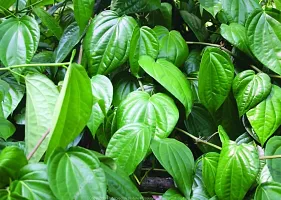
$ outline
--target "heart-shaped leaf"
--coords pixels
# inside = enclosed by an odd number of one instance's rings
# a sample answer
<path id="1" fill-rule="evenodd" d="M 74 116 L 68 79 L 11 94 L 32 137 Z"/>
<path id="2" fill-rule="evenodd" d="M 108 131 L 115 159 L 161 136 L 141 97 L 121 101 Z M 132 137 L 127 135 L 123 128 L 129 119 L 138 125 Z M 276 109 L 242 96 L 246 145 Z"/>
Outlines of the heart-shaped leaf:
<path id="1" fill-rule="evenodd" d="M 232 63 L 228 54 L 217 48 L 209 47 L 205 49 L 201 62 L 199 73 L 199 83 L 198 81 L 199 97 L 201 102 L 210 112 L 214 113 L 223 103 L 227 97 L 231 89 L 232 82 L 234 77 L 234 67 Z"/>
<path id="2" fill-rule="evenodd" d="M 214 17 L 215 17 L 218 12 L 222 9 L 222 4 L 221 0 L 199 0 L 200 5 L 208 12 Z"/>
<path id="3" fill-rule="evenodd" d="M 88 72 L 91 76 L 98 74 L 107 74 L 111 72 L 118 67 L 125 63 L 129 55 L 129 50 L 130 42 L 134 28 L 137 26 L 136 21 L 131 17 L 125 15 L 120 17 L 116 12 L 110 11 L 102 11 L 99 15 L 95 17 L 88 29 L 86 36 L 84 40 L 84 44 L 85 52 L 88 58 L 89 66 Z"/>
<path id="4" fill-rule="evenodd" d="M 144 158 L 149 148 L 150 143 L 152 136 L 150 129 L 144 124 L 140 123 L 132 123 L 124 126 L 116 132 L 114 134 L 108 144 L 106 151 L 106 155 L 114 159 L 117 165 L 120 169 L 125 171 L 127 175 L 131 175 L 135 170 L 137 166 Z"/>
<path id="5" fill-rule="evenodd" d="M 49 178 L 48 178 L 50 186 L 55 195 L 59 199 L 97 199 L 106 200 L 106 179 L 105 174 L 102 168 L 100 168 L 100 163 L 98 159 L 92 151 L 79 147 L 72 147 L 68 151 L 58 150 L 60 149 L 55 150 L 49 159 L 47 165 Z"/>
<path id="6" fill-rule="evenodd" d="M 277 129 L 281 124 L 281 88 L 275 85 L 272 85 L 272 88 L 270 93 L 267 98 L 260 103 L 255 107 L 250 110 L 246 113 L 249 121 L 255 132 L 258 136 L 259 140 L 263 146 L 267 140 Z"/>
<path id="7" fill-rule="evenodd" d="M 154 140 L 151 145 L 152 150 L 157 159 L 161 164 L 173 178 L 177 186 L 187 199 L 190 199 L 192 185 L 193 181 L 194 159 L 192 154 L 189 148 L 182 143 L 174 139 L 168 138 L 163 139 Z"/>
<path id="8" fill-rule="evenodd" d="M 254 107 L 262 101 L 268 96 L 271 91 L 271 82 L 270 78 L 267 74 L 263 73 L 259 73 L 257 74 L 252 70 L 246 70 L 242 72 L 238 74 L 237 74 L 233 81 L 233 85 L 232 85 L 234 97 L 235 97 L 238 107 L 239 115 L 240 117 L 244 114 L 250 109 Z"/>
<path id="9" fill-rule="evenodd" d="M 280 183 L 272 182 L 267 182 L 260 184 L 257 188 L 255 194 L 254 200 L 267 200 L 280 199 L 281 197 L 281 185 Z"/>

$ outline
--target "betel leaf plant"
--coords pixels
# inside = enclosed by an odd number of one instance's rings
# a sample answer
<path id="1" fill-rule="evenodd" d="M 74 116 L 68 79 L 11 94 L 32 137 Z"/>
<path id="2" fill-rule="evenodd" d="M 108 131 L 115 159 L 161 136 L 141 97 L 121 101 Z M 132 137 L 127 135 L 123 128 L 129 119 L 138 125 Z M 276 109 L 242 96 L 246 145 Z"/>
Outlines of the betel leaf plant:
<path id="1" fill-rule="evenodd" d="M 17 200 L 128 199 L 146 199 L 229 200 L 258 200 L 281 199 L 281 4 L 280 0 L 91 0 L 0 0 L 0 200 L 13 199 Z"/>

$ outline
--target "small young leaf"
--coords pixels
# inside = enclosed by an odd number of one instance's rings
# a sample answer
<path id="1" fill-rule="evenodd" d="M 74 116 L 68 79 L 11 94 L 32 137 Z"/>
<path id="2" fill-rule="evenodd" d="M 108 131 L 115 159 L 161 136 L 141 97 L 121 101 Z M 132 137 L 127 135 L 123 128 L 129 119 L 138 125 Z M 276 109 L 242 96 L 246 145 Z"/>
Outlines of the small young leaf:
<path id="1" fill-rule="evenodd" d="M 163 195 L 161 200 L 169 200 L 173 199 L 178 200 L 185 200 L 186 198 L 182 196 L 180 192 L 175 188 L 171 188 L 167 190 Z"/>
<path id="2" fill-rule="evenodd" d="M 281 197 L 281 185 L 280 183 L 272 182 L 267 182 L 260 184 L 257 188 L 255 194 L 254 200 L 267 200 L 280 199 Z"/>
<path id="3" fill-rule="evenodd" d="M 13 135 L 16 130 L 15 126 L 9 121 L 6 119 L 2 117 L 0 117 L 0 138 L 4 138 L 2 139 L 6 140 Z"/>
<path id="4" fill-rule="evenodd" d="M 94 7 L 95 1 L 96 0 L 73 0 L 74 12 L 74 16 L 80 28 L 80 32 L 82 33 L 87 25 L 92 15 Z"/>

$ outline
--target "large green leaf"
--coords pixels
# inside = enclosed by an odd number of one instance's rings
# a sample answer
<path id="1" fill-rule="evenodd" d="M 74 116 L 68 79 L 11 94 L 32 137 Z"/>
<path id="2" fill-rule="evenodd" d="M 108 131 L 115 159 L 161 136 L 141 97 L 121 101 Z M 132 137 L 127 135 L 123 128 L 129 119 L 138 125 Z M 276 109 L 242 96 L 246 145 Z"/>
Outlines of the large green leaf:
<path id="1" fill-rule="evenodd" d="M 115 69 L 125 63 L 129 55 L 129 51 L 130 41 L 134 29 L 136 25 L 136 21 L 132 17 L 126 16 L 119 17 L 117 13 L 112 11 L 103 11 L 93 20 L 87 32 L 84 42 L 84 46 L 85 52 L 88 58 L 89 66 L 88 70 L 90 75 L 103 74 L 107 74 Z"/>
<path id="2" fill-rule="evenodd" d="M 2 139 L 6 140 L 11 136 L 13 135 L 16 130 L 15 126 L 9 121 L 6 119 L 2 117 L 0 117 L 0 138 L 4 138 Z"/>
<path id="3" fill-rule="evenodd" d="M 232 141 L 223 146 L 220 155 L 217 171 L 215 185 L 215 192 L 219 199 L 229 199 L 242 200 L 246 194 L 249 189 L 255 181 L 259 172 L 260 165 L 258 152 L 256 147 L 252 144 L 244 144 L 238 145 Z"/>
<path id="4" fill-rule="evenodd" d="M 258 104 L 258 105 L 247 112 L 247 117 L 256 134 L 257 134 L 260 141 L 263 146 L 269 137 L 274 133 L 281 124 L 281 88 L 275 85 L 272 85 L 271 93 L 269 94 L 267 98 Z"/>
<path id="5" fill-rule="evenodd" d="M 60 39 L 63 33 L 63 31 L 58 22 L 55 18 L 51 16 L 48 12 L 43 9 L 39 7 L 35 7 L 37 8 L 33 8 L 34 13 L 39 17 L 44 25 L 54 34 L 57 39 Z"/>
<path id="6" fill-rule="evenodd" d="M 10 183 L 10 178 L 13 179 L 15 179 L 18 171 L 24 166 L 28 163 L 23 151 L 19 148 L 15 146 L 8 146 L 3 149 L 0 154 L 0 178 L 1 176 L 0 183 L 0 188 L 2 188 L 8 184 Z"/>
<path id="7" fill-rule="evenodd" d="M 266 145 L 265 152 L 265 156 L 269 156 L 280 155 L 281 153 L 281 136 L 276 136 L 269 139 Z M 274 181 L 281 183 L 281 172 L 280 168 L 281 162 L 281 158 L 277 158 L 273 159 L 267 159 L 266 162 L 271 175 Z"/>
<path id="8" fill-rule="evenodd" d="M 222 0 L 199 0 L 200 5 L 208 12 L 214 17 L 215 17 L 218 12 L 222 9 Z"/>
<path id="9" fill-rule="evenodd" d="M 0 11 L 2 8 L 9 9 L 10 7 L 11 6 L 17 1 L 15 0 L 0 0 Z"/>
<path id="10" fill-rule="evenodd" d="M 0 24 L 0 59 L 5 66 L 8 66 L 28 63 L 30 62 L 35 52 L 36 52 L 39 41 L 40 35 L 40 30 L 38 25 L 35 19 L 26 15 L 20 18 L 10 18 L 6 20 Z"/>
<path id="11" fill-rule="evenodd" d="M 272 182 L 267 182 L 260 184 L 257 188 L 255 194 L 254 200 L 266 200 L 281 199 L 281 185 L 280 183 Z"/>
<path id="12" fill-rule="evenodd" d="M 166 95 L 162 93 L 158 93 L 151 96 L 145 92 L 137 91 L 129 94 L 127 98 L 119 105 L 117 112 L 117 127 L 120 128 L 128 124 L 136 122 L 143 123 L 147 125 L 151 131 L 153 135 L 158 138 L 164 138 L 168 137 L 176 125 L 179 118 L 179 112 L 173 100 Z"/>
<path id="13" fill-rule="evenodd" d="M 271 82 L 270 78 L 267 74 L 263 73 L 259 73 L 257 74 L 252 70 L 246 70 L 242 72 L 238 74 L 237 74 L 233 81 L 233 86 L 232 84 L 233 92 L 234 96 L 236 100 L 240 117 L 244 114 L 250 109 L 254 107 L 268 96 L 271 90 Z"/>
<path id="14" fill-rule="evenodd" d="M 87 123 L 91 114 L 93 102 L 92 92 L 91 87 L 91 83 L 83 66 L 76 64 L 71 64 L 68 68 L 63 84 L 62 88 L 55 107 L 55 111 L 50 132 L 51 138 L 48 147 L 46 157 L 46 161 L 56 147 L 60 147 L 64 148 L 78 136 Z"/>
<path id="15" fill-rule="evenodd" d="M 122 127 L 122 128 L 115 132 L 108 144 L 106 151 L 106 155 L 114 159 L 117 165 L 120 169 L 125 171 L 127 175 L 131 175 L 135 170 L 137 166 L 144 158 L 149 148 L 150 143 L 152 136 L 150 129 L 145 125 L 141 123 L 132 123 Z"/>
<path id="16" fill-rule="evenodd" d="M 126 173 L 120 170 L 115 171 L 111 169 L 107 166 L 103 164 L 101 164 L 101 166 L 105 173 L 107 182 L 108 190 L 108 194 L 113 197 L 123 199 L 143 199 L 143 198 L 137 187 L 136 187 Z"/>
<path id="17" fill-rule="evenodd" d="M 178 31 L 173 30 L 169 32 L 168 29 L 165 32 L 159 40 L 159 53 L 158 58 L 165 58 L 169 61 L 173 63 L 175 66 L 180 67 L 183 65 L 188 56 L 189 52 L 188 46 L 187 45 L 184 39 Z"/>
<path id="18" fill-rule="evenodd" d="M 25 166 L 19 171 L 17 180 L 13 181 L 10 186 L 10 190 L 30 200 L 46 199 L 50 200 L 54 200 L 56 199 L 51 190 L 49 185 L 46 165 L 41 163 L 36 163 L 38 164 L 30 164 Z"/>
<path id="19" fill-rule="evenodd" d="M 80 32 L 83 32 L 86 26 L 87 26 L 90 19 L 93 13 L 94 6 L 95 2 L 95 0 L 73 0 L 74 12 L 74 16 L 80 28 Z"/>
<path id="20" fill-rule="evenodd" d="M 209 47 L 205 49 L 200 65 L 198 89 L 199 89 L 199 97 L 203 105 L 212 113 L 216 111 L 223 103 L 227 97 L 231 89 L 232 83 L 234 76 L 234 67 L 232 63 L 228 54 L 217 48 Z"/>
<path id="21" fill-rule="evenodd" d="M 55 105 L 59 94 L 58 90 L 55 84 L 43 74 L 30 74 L 25 77 L 26 87 L 26 109 L 25 118 L 26 122 L 25 127 L 25 141 L 26 153 L 29 154 L 35 147 L 42 137 L 51 127 L 51 123 L 54 112 Z M 46 151 L 49 141 L 50 137 L 46 137 L 35 153 L 31 159 L 32 162 L 38 162 Z"/>
<path id="22" fill-rule="evenodd" d="M 94 136 L 97 130 L 102 123 L 111 105 L 113 97 L 113 87 L 110 80 L 105 76 L 101 75 L 96 75 L 91 78 L 92 91 L 93 95 L 94 103 L 92 109 L 91 115 L 87 125 L 91 132 L 93 136 Z"/>
<path id="23" fill-rule="evenodd" d="M 129 59 L 131 72 L 137 77 L 139 77 L 139 73 L 140 67 L 138 63 L 139 57 L 143 55 L 147 55 L 153 57 L 151 58 L 156 59 L 158 55 L 159 51 L 159 43 L 156 35 L 152 29 L 148 27 L 144 26 L 140 28 L 137 26 L 134 31 L 132 37 L 132 39 L 130 43 L 130 48 Z"/>
<path id="24" fill-rule="evenodd" d="M 68 151 L 58 150 L 60 149 L 55 150 L 48 161 L 47 167 L 48 169 L 49 183 L 52 190 L 57 198 L 61 200 L 68 199 L 86 200 L 97 199 L 106 199 L 106 179 L 105 174 L 103 170 L 100 166 L 100 162 L 93 152 L 89 150 L 79 147 L 72 147 Z"/>
<path id="25" fill-rule="evenodd" d="M 112 0 L 111 3 L 111 10 L 118 12 L 121 16 L 121 14 L 126 14 L 138 12 L 148 12 L 157 9 L 161 6 L 161 0 Z"/>
<path id="26" fill-rule="evenodd" d="M 272 10 L 262 11 L 257 10 L 250 15 L 246 23 L 247 35 L 249 42 L 250 49 L 260 62 L 261 62 L 267 67 L 276 73 L 281 74 L 281 23 L 280 19 L 281 15 L 280 11 L 276 10 Z"/>
<path id="27" fill-rule="evenodd" d="M 211 153 L 204 154 L 202 158 L 202 173 L 203 181 L 209 194 L 212 196 L 216 195 L 215 194 L 215 184 L 217 169 L 219 158 L 220 155 L 219 154 L 214 152 L 209 152 Z"/>
<path id="28" fill-rule="evenodd" d="M 244 25 L 248 17 L 253 10 L 257 9 L 261 9 L 261 7 L 258 0 L 222 0 L 222 7 L 226 16 L 227 16 L 229 22 L 234 22 Z"/>
<path id="29" fill-rule="evenodd" d="M 152 58 L 148 56 L 142 56 L 139 61 L 140 66 L 151 76 L 164 87 L 172 94 L 185 106 L 186 116 L 190 113 L 193 103 L 192 91 L 189 83 L 183 73 L 174 65 L 168 61 L 164 59 L 159 59 L 155 62 L 156 61 Z"/>
<path id="30" fill-rule="evenodd" d="M 177 186 L 187 199 L 190 199 L 192 185 L 193 181 L 194 159 L 192 153 L 189 148 L 182 143 L 174 139 L 167 138 L 165 139 L 154 140 L 151 145 L 152 150 L 157 159 L 161 164 L 173 178 Z"/>
<path id="31" fill-rule="evenodd" d="M 250 56 L 252 55 L 248 45 L 248 40 L 246 34 L 246 30 L 244 26 L 240 24 L 236 23 L 231 23 L 230 25 L 222 24 L 220 27 L 222 37 L 232 44 L 233 45 L 245 53 Z"/>

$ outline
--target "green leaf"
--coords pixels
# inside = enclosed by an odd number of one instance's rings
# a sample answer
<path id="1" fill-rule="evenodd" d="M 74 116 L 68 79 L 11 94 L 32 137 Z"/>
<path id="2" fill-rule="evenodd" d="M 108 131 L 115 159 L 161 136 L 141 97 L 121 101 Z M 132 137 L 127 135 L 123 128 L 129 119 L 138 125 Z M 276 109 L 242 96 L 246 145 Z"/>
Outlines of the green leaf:
<path id="1" fill-rule="evenodd" d="M 41 8 L 37 7 L 33 8 L 34 13 L 40 18 L 42 22 L 55 36 L 58 40 L 60 39 L 63 33 L 63 31 L 59 24 L 57 20 L 53 17 L 46 11 Z"/>
<path id="2" fill-rule="evenodd" d="M 118 12 L 118 14 L 122 15 L 123 14 L 127 14 L 139 12 L 148 12 L 157 9 L 161 6 L 161 1 L 159 0 L 112 0 L 111 3 L 111 7 L 110 5 L 111 10 Z"/>
<path id="3" fill-rule="evenodd" d="M 270 138 L 267 143 L 266 145 L 265 152 L 265 156 L 269 156 L 280 155 L 281 153 L 281 136 L 275 136 L 271 138 Z M 281 175 L 280 170 L 281 158 L 276 158 L 272 159 L 267 159 L 266 162 L 269 169 L 271 175 L 274 181 L 281 183 Z"/>
<path id="4" fill-rule="evenodd" d="M 9 184 L 10 180 L 10 178 L 15 180 L 17 172 L 24 166 L 28 163 L 23 151 L 19 148 L 15 146 L 8 146 L 1 151 L 0 156 L 0 178 L 1 176 L 0 183 L 0 188 L 2 188 L 8 184 Z"/>
<path id="5" fill-rule="evenodd" d="M 136 27 L 134 30 L 130 44 L 130 49 L 129 58 L 131 73 L 137 77 L 139 77 L 139 73 L 140 67 L 138 63 L 140 56 L 145 55 L 151 56 L 154 59 L 156 59 L 158 55 L 159 51 L 159 43 L 157 37 L 155 33 L 151 28 L 145 26 L 141 27 L 142 28 Z"/>
<path id="6" fill-rule="evenodd" d="M 231 23 L 234 22 L 244 25 L 249 15 L 256 9 L 262 10 L 258 0 L 222 0 L 222 6 L 223 10 L 227 17 L 229 22 Z"/>
<path id="7" fill-rule="evenodd" d="M 233 199 L 242 200 L 252 185 L 255 181 L 259 172 L 260 165 L 258 152 L 255 146 L 251 144 L 244 144 L 238 145 L 234 142 L 230 142 L 222 147 L 218 164 L 215 185 L 215 193 L 219 199 Z"/>
<path id="8" fill-rule="evenodd" d="M 174 65 L 168 61 L 164 59 L 159 59 L 155 62 L 156 61 L 152 58 L 148 56 L 142 56 L 139 61 L 140 66 L 152 77 L 171 93 L 173 95 L 185 106 L 186 116 L 191 112 L 191 110 L 193 103 L 192 91 L 189 83 L 183 73 Z"/>
<path id="9" fill-rule="evenodd" d="M 203 181 L 209 194 L 212 196 L 216 195 L 215 194 L 215 184 L 217 169 L 219 158 L 220 155 L 219 154 L 214 152 L 209 152 L 211 153 L 204 154 L 202 158 L 202 171 Z"/>
<path id="10" fill-rule="evenodd" d="M 43 74 L 30 74 L 25 77 L 26 87 L 26 112 L 25 117 L 26 121 L 25 130 L 25 135 L 26 153 L 28 154 L 33 151 L 33 150 L 38 143 L 42 137 L 51 127 L 51 123 L 53 116 L 56 102 L 58 98 L 59 93 L 57 88 L 55 84 Z M 49 141 L 50 137 L 46 137 L 34 154 L 31 159 L 32 162 L 38 162 L 46 151 Z"/>
<path id="11" fill-rule="evenodd" d="M 169 33 L 169 31 L 166 27 L 162 26 L 155 26 L 153 29 L 157 36 L 158 40 L 159 40 L 163 37 L 168 35 Z"/>
<path id="12" fill-rule="evenodd" d="M 163 34 L 161 38 L 159 40 L 159 53 L 158 58 L 165 58 L 169 61 L 173 63 L 175 66 L 180 67 L 183 65 L 188 56 L 189 52 L 188 46 L 187 45 L 184 39 L 178 31 L 173 30 L 169 32 L 167 28 L 166 34 Z"/>
<path id="13" fill-rule="evenodd" d="M 224 145 L 230 142 L 229 136 L 228 136 L 223 127 L 224 126 L 219 125 L 218 127 L 218 131 L 220 139 L 222 143 L 222 145 Z"/>
<path id="14" fill-rule="evenodd" d="M 154 27 L 156 25 L 160 25 L 165 27 L 170 30 L 172 27 L 172 8 L 173 8 L 171 4 L 166 2 L 162 3 L 160 8 L 149 13 L 150 14 L 146 17 L 148 21 L 148 23 L 150 27 Z"/>
<path id="15" fill-rule="evenodd" d="M 135 186 L 131 180 L 127 175 L 127 174 L 119 169 L 118 171 L 115 171 L 111 169 L 107 166 L 103 164 L 101 164 L 101 168 L 104 170 L 106 177 L 108 189 L 108 194 L 113 197 L 121 199 L 143 199 L 143 198 L 137 187 Z"/>
<path id="16" fill-rule="evenodd" d="M 272 85 L 272 88 L 270 93 L 267 98 L 260 103 L 258 105 L 247 112 L 247 117 L 256 134 L 257 134 L 262 145 L 266 142 L 269 137 L 274 133 L 281 124 L 281 88 L 275 85 Z"/>
<path id="17" fill-rule="evenodd" d="M 102 123 L 111 105 L 113 97 L 113 87 L 110 80 L 105 76 L 101 75 L 97 75 L 92 77 L 91 81 L 93 98 L 94 98 L 94 103 L 92 109 L 91 115 L 87 125 L 91 132 L 94 137 L 97 130 Z"/>
<path id="18" fill-rule="evenodd" d="M 116 132 L 114 134 L 109 142 L 105 155 L 110 157 L 115 160 L 118 167 L 119 168 L 125 171 L 127 175 L 131 175 L 135 170 L 137 166 L 144 158 L 149 148 L 150 143 L 152 134 L 146 125 L 139 123 L 131 123 L 123 127 Z"/>
<path id="19" fill-rule="evenodd" d="M 215 18 L 216 14 L 222 9 L 222 0 L 199 0 L 200 5 Z"/>
<path id="20" fill-rule="evenodd" d="M 247 55 L 251 56 L 252 54 L 249 48 L 248 44 L 248 40 L 246 34 L 246 29 L 243 25 L 236 23 L 231 23 L 230 25 L 222 24 L 220 27 L 220 32 L 223 38 L 225 39 L 240 50 L 247 54 Z"/>
<path id="21" fill-rule="evenodd" d="M 60 147 L 64 148 L 78 136 L 87 123 L 91 114 L 93 102 L 92 92 L 91 87 L 91 83 L 83 66 L 77 64 L 73 64 L 68 67 L 60 94 L 57 101 L 54 114 L 50 132 L 51 138 L 48 146 L 47 153 L 45 159 L 47 160 L 56 147 Z"/>
<path id="22" fill-rule="evenodd" d="M 197 71 L 199 71 L 200 64 L 201 60 L 201 50 L 197 49 L 192 49 L 194 50 L 191 50 L 189 54 L 187 59 L 184 64 L 184 72 L 187 74 L 197 73 Z"/>
<path id="23" fill-rule="evenodd" d="M 103 170 L 100 166 L 100 163 L 98 159 L 92 151 L 79 147 L 72 147 L 67 151 L 56 149 L 49 159 L 47 165 L 49 178 L 48 178 L 50 186 L 55 195 L 59 199 L 77 199 L 81 200 L 94 199 L 106 199 L 106 179 L 105 174 Z"/>
<path id="24" fill-rule="evenodd" d="M 30 164 L 23 167 L 19 172 L 17 180 L 13 181 L 10 186 L 10 190 L 30 200 L 45 199 L 51 200 L 55 200 L 56 199 L 51 190 L 49 185 L 46 165 L 41 163 L 36 163 L 38 164 Z"/>
<path id="25" fill-rule="evenodd" d="M 13 135 L 16 130 L 15 126 L 9 121 L 7 119 L 0 117 L 0 138 L 4 138 L 2 139 L 6 140 L 11 136 Z"/>
<path id="26" fill-rule="evenodd" d="M 93 13 L 94 6 L 95 2 L 95 0 L 73 0 L 74 14 L 74 16 L 80 28 L 80 32 L 82 33 L 87 25 Z"/>
<path id="27" fill-rule="evenodd" d="M 232 63 L 228 54 L 217 48 L 211 47 L 207 47 L 204 52 L 201 62 L 200 66 L 198 87 L 199 91 L 199 97 L 202 103 L 210 112 L 214 113 L 223 103 L 227 97 L 231 89 L 232 83 L 234 76 L 234 67 Z"/>
<path id="28" fill-rule="evenodd" d="M 255 194 L 254 200 L 267 200 L 280 199 L 281 197 L 281 185 L 280 183 L 272 182 L 267 182 L 260 184 L 257 188 Z"/>
<path id="29" fill-rule="evenodd" d="M 2 102 L 3 101 L 6 94 L 8 93 L 9 89 L 9 84 L 5 81 L 0 79 L 0 101 Z"/>
<path id="30" fill-rule="evenodd" d="M 257 74 L 252 70 L 246 70 L 242 72 L 238 74 L 237 74 L 233 81 L 233 85 L 232 85 L 234 97 L 235 97 L 238 107 L 239 115 L 240 117 L 245 114 L 248 110 L 254 107 L 266 98 L 269 94 L 271 90 L 271 82 L 270 78 L 267 74 L 263 73 L 259 73 Z"/>
<path id="31" fill-rule="evenodd" d="M 54 4 L 54 0 L 25 0 L 27 1 L 27 5 L 26 6 L 34 5 L 38 7 L 39 6 L 43 6 L 47 5 Z"/>
<path id="32" fill-rule="evenodd" d="M 195 15 L 192 13 L 187 12 L 189 11 L 182 10 L 181 9 L 180 14 L 184 21 L 192 31 L 195 35 L 198 40 L 200 41 L 204 41 L 206 40 L 208 36 L 208 32 L 203 21 Z"/>
<path id="33" fill-rule="evenodd" d="M 84 46 L 85 52 L 88 58 L 89 66 L 88 71 L 90 75 L 103 74 L 107 74 L 111 72 L 115 69 L 120 66 L 127 61 L 129 55 L 129 51 L 130 41 L 133 31 L 136 25 L 136 21 L 132 17 L 126 16 L 119 17 L 117 13 L 112 11 L 103 11 L 93 20 L 87 32 L 84 42 Z"/>
<path id="34" fill-rule="evenodd" d="M 21 196 L 15 193 L 11 193 L 10 191 L 2 189 L 0 189 L 0 200 L 28 200 L 28 199 Z"/>
<path id="35" fill-rule="evenodd" d="M 273 10 L 261 11 L 257 10 L 250 15 L 247 21 L 246 25 L 247 35 L 249 43 L 250 48 L 253 53 L 257 59 L 261 62 L 267 67 L 281 76 L 281 23 L 279 20 L 281 16 L 280 11 L 272 9 Z"/>
<path id="36" fill-rule="evenodd" d="M 39 41 L 40 35 L 40 30 L 38 25 L 35 19 L 26 15 L 20 18 L 10 18 L 6 20 L 0 24 L 0 59 L 5 66 L 7 67 L 12 65 L 25 64 L 30 62 L 35 52 L 36 52 Z"/>
<path id="37" fill-rule="evenodd" d="M 172 200 L 170 199 L 179 200 L 183 200 L 187 199 L 183 197 L 179 191 L 175 188 L 171 188 L 169 189 L 163 194 L 162 199 L 163 200 Z"/>
<path id="38" fill-rule="evenodd" d="M 1 4 L 0 9 L 1 10 L 3 8 L 8 9 L 17 1 L 15 0 L 0 0 L 0 6 Z"/>
<path id="39" fill-rule="evenodd" d="M 184 195 L 188 199 L 190 199 L 192 185 L 193 181 L 194 159 L 192 153 L 189 148 L 182 143 L 174 139 L 167 138 L 165 139 L 154 140 L 151 145 L 152 150 L 157 159 L 160 163 L 167 171 L 173 178 L 178 188 Z"/>
<path id="40" fill-rule="evenodd" d="M 62 62 L 69 54 L 79 41 L 80 39 L 80 35 L 79 31 L 80 31 L 79 27 L 78 27 L 76 22 L 75 22 L 71 24 L 64 30 L 64 32 L 61 37 L 58 45 L 55 51 L 55 62 Z"/>
<path id="41" fill-rule="evenodd" d="M 166 95 L 162 93 L 158 93 L 151 96 L 145 92 L 137 91 L 129 94 L 127 98 L 120 104 L 117 110 L 117 128 L 121 128 L 127 124 L 138 122 L 143 123 L 148 126 L 150 130 L 154 137 L 160 138 L 164 138 L 168 137 L 176 125 L 179 118 L 179 112 L 174 102 L 171 98 Z"/>

